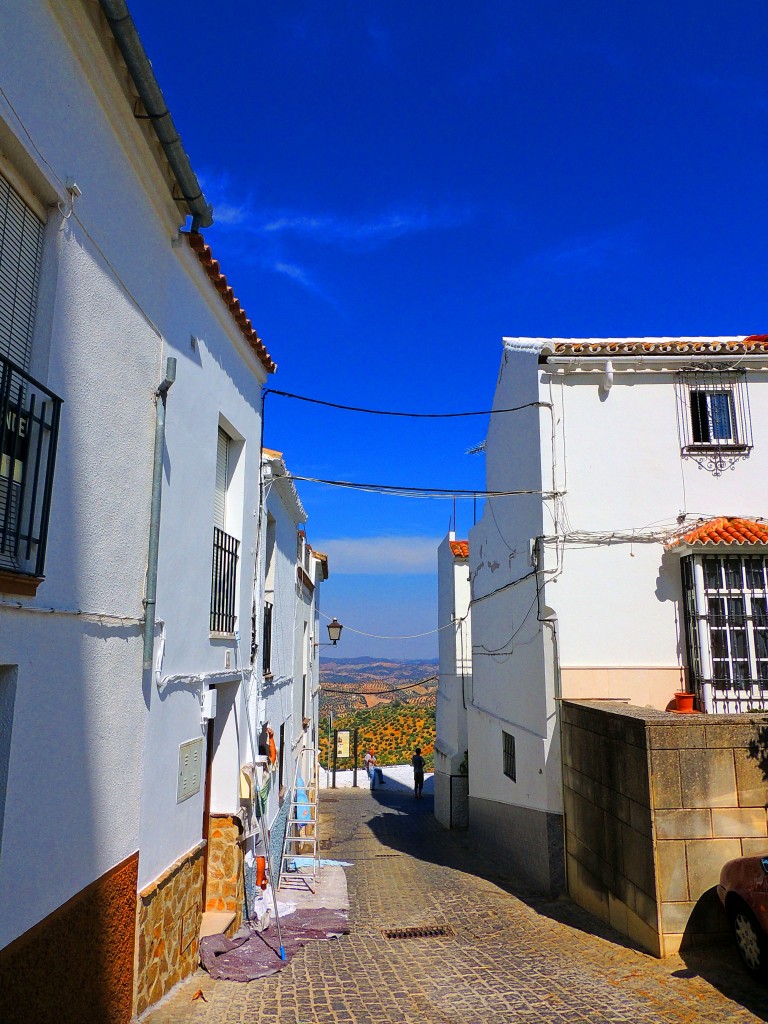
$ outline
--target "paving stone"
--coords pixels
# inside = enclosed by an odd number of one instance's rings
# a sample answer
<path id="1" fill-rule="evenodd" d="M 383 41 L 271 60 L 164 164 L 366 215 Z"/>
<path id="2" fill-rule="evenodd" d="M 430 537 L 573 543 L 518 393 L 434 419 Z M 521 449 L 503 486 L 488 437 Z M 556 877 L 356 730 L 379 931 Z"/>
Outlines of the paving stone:
<path id="1" fill-rule="evenodd" d="M 246 1024 L 269 1021 L 273 1024 L 508 1024 L 604 1022 L 608 1024 L 745 1024 L 768 1019 L 768 987 L 753 981 L 741 966 L 731 942 L 657 960 L 566 899 L 550 900 L 517 891 L 514 879 L 504 877 L 503 865 L 488 862 L 467 833 L 442 830 L 432 815 L 432 800 L 414 801 L 411 794 L 395 788 L 337 790 L 332 803 L 321 800 L 320 828 L 326 857 L 353 862 L 347 873 L 351 911 L 351 934 L 334 941 L 311 941 L 280 974 L 250 983 L 214 982 L 200 970 L 145 1017 L 145 1024 Z M 384 939 L 382 928 L 449 924 L 455 935 L 430 938 Z M 201 988 L 208 1002 L 191 998 Z"/>

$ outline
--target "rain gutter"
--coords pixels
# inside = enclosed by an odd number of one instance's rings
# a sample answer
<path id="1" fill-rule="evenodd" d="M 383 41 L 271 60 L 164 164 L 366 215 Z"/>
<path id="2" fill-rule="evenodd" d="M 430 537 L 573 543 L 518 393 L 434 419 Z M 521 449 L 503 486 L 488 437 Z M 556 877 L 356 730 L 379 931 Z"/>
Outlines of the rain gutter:
<path id="1" fill-rule="evenodd" d="M 156 133 L 192 218 L 192 232 L 208 227 L 213 223 L 213 209 L 206 199 L 174 123 L 131 16 L 124 0 L 99 0 L 101 9 L 107 20 L 143 105 Z"/>

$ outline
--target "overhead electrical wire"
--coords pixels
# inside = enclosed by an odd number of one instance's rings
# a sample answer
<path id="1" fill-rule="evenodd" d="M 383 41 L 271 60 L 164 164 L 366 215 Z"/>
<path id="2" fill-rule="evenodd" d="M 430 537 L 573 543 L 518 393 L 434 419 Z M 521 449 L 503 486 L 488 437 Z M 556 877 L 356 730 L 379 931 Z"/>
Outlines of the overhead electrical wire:
<path id="1" fill-rule="evenodd" d="M 405 486 L 335 480 L 291 474 L 287 474 L 284 479 L 325 485 L 404 497 L 431 498 L 461 498 L 500 497 L 524 495 L 537 495 L 549 499 L 558 497 L 561 492 L 545 492 L 538 489 L 528 489 L 495 491 Z"/>
<path id="2" fill-rule="evenodd" d="M 376 696 L 386 693 L 393 693 L 415 688 L 439 678 L 436 674 L 422 680 L 401 686 L 385 689 L 358 691 L 354 691 L 346 688 L 338 689 L 334 689 L 331 687 L 322 686 L 322 690 L 323 694 L 333 693 L 342 695 L 357 696 Z"/>
<path id="3" fill-rule="evenodd" d="M 429 419 L 446 418 L 455 418 L 492 415 L 515 412 L 530 408 L 549 407 L 549 403 L 537 401 L 510 408 L 474 411 L 465 411 L 442 413 L 413 412 L 386 410 L 380 410 L 346 405 L 308 397 L 269 388 L 265 388 L 262 392 L 264 396 L 270 394 L 344 411 L 356 412 L 371 415 Z"/>
<path id="4" fill-rule="evenodd" d="M 387 640 L 394 640 L 420 638 L 439 632 L 454 625 L 456 621 L 463 621 L 461 620 L 454 620 L 441 626 L 423 633 L 401 636 L 385 636 L 367 633 L 345 625 L 343 628 L 357 634 L 371 638 Z M 319 614 L 325 618 L 330 620 L 332 616 L 329 616 L 320 609 Z"/>

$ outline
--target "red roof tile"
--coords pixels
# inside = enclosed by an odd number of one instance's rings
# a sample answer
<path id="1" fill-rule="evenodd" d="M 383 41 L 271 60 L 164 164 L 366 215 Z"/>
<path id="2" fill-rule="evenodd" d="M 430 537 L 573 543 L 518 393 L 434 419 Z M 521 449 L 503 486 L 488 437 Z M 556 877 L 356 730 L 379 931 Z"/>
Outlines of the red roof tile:
<path id="1" fill-rule="evenodd" d="M 699 524 L 694 528 L 672 540 L 669 546 L 680 544 L 694 545 L 699 544 L 753 544 L 768 545 L 768 523 L 762 520 L 752 520 L 729 517 L 718 517 Z"/>
<path id="2" fill-rule="evenodd" d="M 468 541 L 461 540 L 459 541 L 449 541 L 451 549 L 454 556 L 458 558 L 468 558 L 469 551 L 468 546 Z"/>
<path id="3" fill-rule="evenodd" d="M 196 254 L 207 275 L 227 306 L 235 322 L 246 340 L 257 356 L 267 372 L 271 374 L 276 371 L 277 365 L 269 354 L 263 342 L 259 337 L 222 272 L 218 261 L 214 259 L 210 247 L 206 245 L 202 235 L 196 232 L 189 232 L 187 236 L 191 247 Z"/>

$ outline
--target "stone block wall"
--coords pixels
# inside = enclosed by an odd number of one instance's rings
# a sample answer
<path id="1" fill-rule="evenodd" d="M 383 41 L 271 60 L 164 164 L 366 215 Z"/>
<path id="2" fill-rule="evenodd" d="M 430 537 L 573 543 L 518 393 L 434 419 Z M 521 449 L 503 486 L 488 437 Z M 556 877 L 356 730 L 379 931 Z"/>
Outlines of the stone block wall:
<path id="1" fill-rule="evenodd" d="M 245 886 L 243 863 L 243 848 L 240 842 L 241 826 L 239 819 L 234 816 L 221 816 L 211 815 L 208 845 L 206 892 L 206 911 L 223 911 L 234 912 L 236 916 L 232 927 L 233 931 L 240 927 L 244 900 Z"/>
<path id="2" fill-rule="evenodd" d="M 198 941 L 202 913 L 203 873 L 205 842 L 201 842 L 169 868 L 154 882 L 138 894 L 136 984 L 135 1014 L 139 1015 L 156 1002 L 177 983 L 196 969 L 198 960 Z"/>
<path id="3" fill-rule="evenodd" d="M 768 715 L 674 716 L 676 723 L 648 723 L 650 769 L 654 817 L 662 956 L 703 940 L 726 927 L 715 890 L 723 863 L 738 856 L 768 853 L 768 782 L 753 751 L 761 733 L 768 733 Z"/>
<path id="4" fill-rule="evenodd" d="M 684 947 L 710 941 L 727 927 L 714 890 L 723 864 L 732 857 L 768 852 L 768 776 L 765 761 L 768 715 L 682 715 L 610 702 L 564 701 L 561 710 L 567 875 L 571 898 L 657 956 L 666 956 Z"/>

